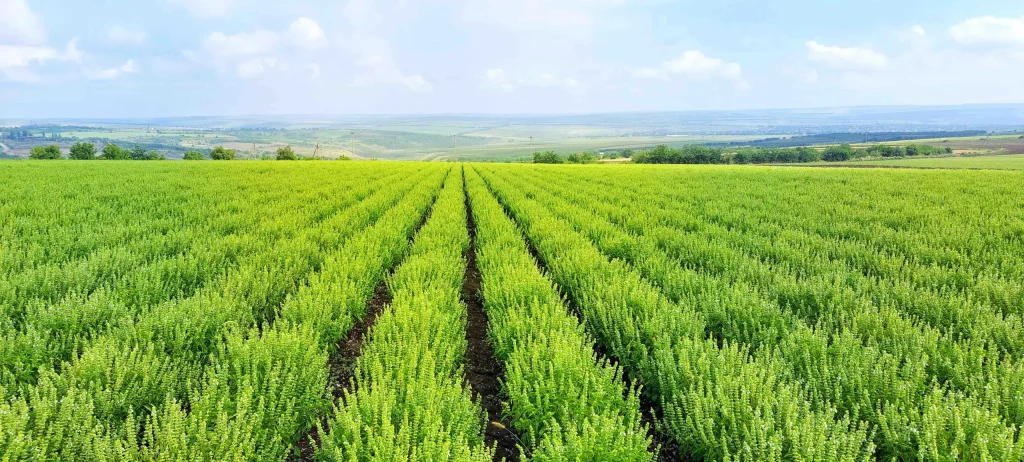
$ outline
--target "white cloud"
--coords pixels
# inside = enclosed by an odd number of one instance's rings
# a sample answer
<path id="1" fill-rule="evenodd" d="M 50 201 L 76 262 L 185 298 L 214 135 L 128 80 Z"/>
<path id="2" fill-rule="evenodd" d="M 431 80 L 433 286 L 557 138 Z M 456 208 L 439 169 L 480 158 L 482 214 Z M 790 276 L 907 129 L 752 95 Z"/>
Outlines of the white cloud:
<path id="1" fill-rule="evenodd" d="M 927 35 L 925 30 L 922 26 L 918 25 L 916 25 L 911 28 L 911 32 L 918 36 L 923 37 Z"/>
<path id="2" fill-rule="evenodd" d="M 696 81 L 703 81 L 716 78 L 731 81 L 740 89 L 750 88 L 743 76 L 742 68 L 738 63 L 728 62 L 718 58 L 709 57 L 700 51 L 690 50 L 676 58 L 664 61 L 659 68 L 646 67 L 633 70 L 633 77 L 643 79 L 671 80 L 673 76 L 677 76 Z"/>
<path id="3" fill-rule="evenodd" d="M 412 76 L 404 76 L 402 79 L 402 83 L 411 90 L 422 93 L 432 91 L 433 87 L 425 78 L 419 75 Z"/>
<path id="4" fill-rule="evenodd" d="M 523 87 L 546 88 L 560 88 L 572 94 L 580 94 L 585 93 L 585 87 L 577 78 L 568 77 L 560 78 L 548 72 L 516 78 L 509 77 L 503 68 L 493 68 L 485 71 L 481 88 L 504 92 L 511 92 Z"/>
<path id="5" fill-rule="evenodd" d="M 128 28 L 120 25 L 115 25 L 107 30 L 107 39 L 114 43 L 134 45 L 139 45 L 145 42 L 147 34 L 141 30 Z"/>
<path id="6" fill-rule="evenodd" d="M 354 29 L 362 31 L 372 30 L 379 26 L 382 21 L 382 15 L 377 11 L 373 0 L 350 0 L 343 11 L 343 14 Z"/>
<path id="7" fill-rule="evenodd" d="M 307 67 L 311 70 L 310 79 L 315 80 L 320 78 L 321 74 L 321 66 L 317 63 L 312 63 Z"/>
<path id="8" fill-rule="evenodd" d="M 85 73 L 88 78 L 95 80 L 108 80 L 117 78 L 126 74 L 139 72 L 133 60 L 129 59 L 123 65 L 119 67 L 100 70 L 96 70 L 86 69 Z"/>
<path id="9" fill-rule="evenodd" d="M 717 58 L 712 58 L 705 56 L 701 51 L 687 51 L 681 56 L 675 59 L 664 62 L 663 67 L 670 72 L 676 74 L 682 74 L 695 79 L 705 79 L 711 77 L 719 77 L 731 80 L 738 80 L 742 79 L 742 73 L 741 66 L 736 63 L 729 63 Z"/>
<path id="10" fill-rule="evenodd" d="M 24 0 L 0 0 L 0 39 L 12 41 L 17 44 L 26 44 L 31 45 L 40 44 L 45 41 L 45 31 L 39 18 L 31 9 Z"/>
<path id="11" fill-rule="evenodd" d="M 969 19 L 950 28 L 950 34 L 954 41 L 965 44 L 1024 44 L 1024 17 L 1018 18 L 1002 18 L 990 16 Z"/>
<path id="12" fill-rule="evenodd" d="M 80 62 L 83 54 L 77 49 L 76 41 L 72 40 L 67 45 L 63 53 L 51 47 L 43 46 L 15 45 L 0 45 L 0 70 L 8 79 L 26 82 L 37 81 L 38 77 L 32 71 L 31 67 L 53 61 L 65 61 Z"/>
<path id="13" fill-rule="evenodd" d="M 206 50 L 213 56 L 221 58 L 241 57 L 265 54 L 274 50 L 278 42 L 278 35 L 274 32 L 263 30 L 259 30 L 249 33 L 244 32 L 233 35 L 227 35 L 221 32 L 216 32 L 206 37 L 204 42 Z"/>
<path id="14" fill-rule="evenodd" d="M 590 30 L 596 25 L 601 15 L 614 7 L 626 4 L 626 0 L 521 0 L 517 1 L 501 0 L 476 0 L 468 2 L 462 16 L 467 20 L 492 24 L 509 29 L 530 29 L 543 28 L 572 33 L 581 29 Z"/>
<path id="15" fill-rule="evenodd" d="M 200 59 L 198 55 L 195 51 L 189 50 L 184 50 L 183 52 L 182 50 L 182 55 L 187 61 L 192 62 L 194 63 L 199 62 Z"/>
<path id="16" fill-rule="evenodd" d="M 869 48 L 828 46 L 819 43 L 815 41 L 810 41 L 806 43 L 808 51 L 808 59 L 817 62 L 821 62 L 834 67 L 848 69 L 882 69 L 888 66 L 888 58 L 884 55 Z"/>
<path id="17" fill-rule="evenodd" d="M 301 17 L 293 22 L 289 27 L 288 32 L 288 36 L 292 43 L 298 46 L 311 49 L 320 47 L 326 43 L 326 37 L 324 32 L 317 22 L 309 18 Z"/>
<path id="18" fill-rule="evenodd" d="M 359 35 L 352 38 L 349 44 L 349 48 L 356 58 L 356 65 L 364 71 L 355 77 L 355 85 L 394 84 L 401 84 L 416 92 L 428 92 L 432 90 L 432 86 L 422 75 L 405 75 L 397 66 L 393 59 L 390 44 L 387 40 L 376 36 Z"/>
<path id="19" fill-rule="evenodd" d="M 503 69 L 499 68 L 492 68 L 485 72 L 483 88 L 496 90 L 506 92 L 512 92 L 516 87 L 509 79 Z"/>
<path id="20" fill-rule="evenodd" d="M 234 0 L 169 0 L 170 4 L 181 5 L 194 15 L 203 18 L 212 19 L 225 17 L 228 13 Z"/>
<path id="21" fill-rule="evenodd" d="M 49 47 L 43 47 L 16 45 L 0 45 L 0 69 L 23 67 L 27 67 L 34 63 L 41 63 L 59 58 L 60 54 L 57 50 Z"/>
<path id="22" fill-rule="evenodd" d="M 343 12 L 354 33 L 346 41 L 346 46 L 355 59 L 355 65 L 362 71 L 353 79 L 356 86 L 369 85 L 402 85 L 415 92 L 425 93 L 433 90 L 433 85 L 422 75 L 404 73 L 395 62 L 389 41 L 375 33 L 375 29 L 380 25 L 382 16 L 377 9 L 373 0 L 350 0 Z"/>
<path id="23" fill-rule="evenodd" d="M 239 77 L 245 79 L 250 79 L 258 77 L 267 71 L 267 70 L 279 68 L 281 67 L 277 60 L 272 58 L 255 58 L 238 63 L 236 70 Z"/>

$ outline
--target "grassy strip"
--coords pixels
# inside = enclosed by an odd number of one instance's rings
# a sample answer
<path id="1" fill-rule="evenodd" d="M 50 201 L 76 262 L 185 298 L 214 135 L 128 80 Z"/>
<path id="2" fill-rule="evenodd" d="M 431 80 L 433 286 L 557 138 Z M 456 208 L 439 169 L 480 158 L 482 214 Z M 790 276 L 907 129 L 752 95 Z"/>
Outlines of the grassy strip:
<path id="1" fill-rule="evenodd" d="M 494 453 L 483 444 L 483 413 L 471 397 L 470 391 L 462 386 L 462 368 L 466 347 L 465 333 L 466 315 L 460 296 L 465 263 L 461 255 L 469 246 L 461 176 L 454 172 L 448 178 L 429 219 L 416 237 L 409 254 L 389 280 L 393 301 L 378 317 L 358 360 L 352 390 L 347 390 L 329 422 L 330 433 L 323 434 L 316 456 L 322 460 L 434 460 L 491 461 Z"/>
<path id="2" fill-rule="evenodd" d="M 635 391 L 625 389 L 618 370 L 594 354 L 593 343 L 575 317 L 568 312 L 554 286 L 538 269 L 524 242 L 520 232 L 475 173 L 468 173 L 466 183 L 477 228 L 478 263 L 483 281 L 483 293 L 491 327 L 490 334 L 496 355 L 507 364 L 504 390 L 508 397 L 506 412 L 522 435 L 525 452 L 532 454 L 534 460 L 643 461 L 654 457 L 648 451 L 651 441 L 644 426 L 640 424 L 639 400 Z"/>

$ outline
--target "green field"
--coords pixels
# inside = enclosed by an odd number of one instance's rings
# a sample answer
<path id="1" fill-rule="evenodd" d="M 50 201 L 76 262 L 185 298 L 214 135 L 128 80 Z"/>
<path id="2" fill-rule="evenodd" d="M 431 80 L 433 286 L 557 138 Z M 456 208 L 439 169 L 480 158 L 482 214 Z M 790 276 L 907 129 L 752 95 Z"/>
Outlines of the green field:
<path id="1" fill-rule="evenodd" d="M 535 165 L 405 162 L 0 162 L 0 444 L 0 460 L 289 460 L 842 461 L 911 460 L 1024 461 L 1024 203 L 1024 171 L 629 165 Z"/>
<path id="2" fill-rule="evenodd" d="M 846 162 L 850 165 L 866 165 L 896 167 L 937 168 L 970 169 L 1024 170 L 1024 154 L 1010 155 L 964 156 L 926 158 L 928 157 L 916 158 L 886 159 L 855 161 Z"/>

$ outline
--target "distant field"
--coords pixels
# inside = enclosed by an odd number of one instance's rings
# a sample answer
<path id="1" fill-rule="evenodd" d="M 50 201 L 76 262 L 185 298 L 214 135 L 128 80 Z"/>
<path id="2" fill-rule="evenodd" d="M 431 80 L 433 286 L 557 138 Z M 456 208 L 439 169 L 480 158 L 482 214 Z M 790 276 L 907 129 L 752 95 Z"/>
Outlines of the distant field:
<path id="1" fill-rule="evenodd" d="M 971 137 L 932 139 L 925 139 L 910 141 L 887 142 L 882 144 L 896 145 L 921 144 L 934 146 L 942 148 L 949 147 L 956 153 L 999 154 L 1024 154 L 1024 135 L 1016 134 L 999 135 Z M 867 147 L 871 144 L 862 144 L 854 147 Z"/>
<path id="2" fill-rule="evenodd" d="M 216 129 L 169 127 L 66 127 L 50 126 L 33 128 L 31 138 L 5 140 L 8 144 L 4 152 L 11 157 L 27 157 L 31 147 L 57 142 L 65 153 L 75 141 L 83 140 L 97 144 L 115 143 L 128 148 L 136 144 L 165 154 L 170 158 L 180 158 L 184 151 L 194 149 L 205 152 L 217 146 L 236 149 L 240 157 L 250 159 L 273 154 L 278 147 L 289 145 L 300 155 L 336 158 L 342 155 L 357 159 L 513 161 L 528 159 L 533 152 L 552 150 L 564 155 L 578 152 L 623 149 L 642 149 L 662 144 L 677 147 L 692 144 L 715 142 L 742 142 L 759 139 L 761 135 L 748 136 L 716 135 L 675 136 L 656 134 L 639 135 L 627 129 L 565 124 L 520 125 L 508 124 L 495 125 L 495 121 L 481 120 L 475 125 L 464 123 L 401 120 L 393 125 L 366 122 L 350 128 L 266 129 Z M 61 136 L 57 141 L 50 139 L 55 132 Z"/>
<path id="3" fill-rule="evenodd" d="M 925 158 L 910 158 L 856 161 L 846 163 L 852 165 L 869 165 L 903 167 L 942 168 L 965 169 L 989 169 L 1012 170 L 1024 170 L 1024 154 L 1016 154 L 1012 155 L 973 156 L 953 157 Z"/>

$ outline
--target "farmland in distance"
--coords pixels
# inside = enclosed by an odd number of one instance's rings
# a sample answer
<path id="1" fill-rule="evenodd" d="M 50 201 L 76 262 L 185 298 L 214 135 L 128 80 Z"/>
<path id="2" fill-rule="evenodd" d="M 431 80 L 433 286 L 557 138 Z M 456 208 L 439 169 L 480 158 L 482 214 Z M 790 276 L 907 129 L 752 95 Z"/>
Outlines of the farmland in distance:
<path id="1" fill-rule="evenodd" d="M 836 461 L 917 460 L 1024 461 L 1024 174 L 1009 155 L 996 157 L 1012 170 L 882 169 L 722 166 L 560 165 L 394 162 L 5 162 L 0 170 L 0 460 L 567 460 Z M 883 160 L 908 164 L 970 161 L 959 158 Z"/>

